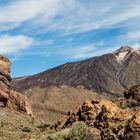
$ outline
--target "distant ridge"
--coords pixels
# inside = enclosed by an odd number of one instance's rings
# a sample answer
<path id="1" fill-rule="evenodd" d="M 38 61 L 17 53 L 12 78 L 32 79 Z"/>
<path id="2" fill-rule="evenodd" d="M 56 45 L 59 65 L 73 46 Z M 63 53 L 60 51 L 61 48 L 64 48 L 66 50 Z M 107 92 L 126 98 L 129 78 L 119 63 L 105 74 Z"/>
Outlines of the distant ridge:
<path id="1" fill-rule="evenodd" d="M 135 85 L 140 84 L 140 51 L 138 48 L 137 50 L 132 48 L 128 46 L 123 46 L 114 52 L 97 57 L 94 57 L 83 61 L 67 63 L 63 65 L 56 67 L 35 75 L 22 78 L 14 79 L 13 78 L 12 84 L 13 88 L 17 90 L 18 91 L 22 91 L 30 89 L 37 87 L 41 87 L 43 88 L 48 87 L 51 85 L 57 86 L 66 85 L 71 87 L 84 86 L 86 89 L 98 92 L 104 94 L 109 94 L 115 97 L 120 96 L 120 92 L 121 93 L 125 90 Z"/>

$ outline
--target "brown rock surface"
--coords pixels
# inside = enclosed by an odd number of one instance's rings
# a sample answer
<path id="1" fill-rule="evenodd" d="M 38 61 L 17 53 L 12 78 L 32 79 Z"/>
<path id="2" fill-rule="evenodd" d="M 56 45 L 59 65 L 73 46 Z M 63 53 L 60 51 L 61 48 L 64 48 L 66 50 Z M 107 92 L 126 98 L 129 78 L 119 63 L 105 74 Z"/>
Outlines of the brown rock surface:
<path id="1" fill-rule="evenodd" d="M 5 57 L 1 55 L 0 56 L 0 101 L 2 106 L 6 106 L 7 102 L 8 98 L 9 100 L 10 87 L 10 83 L 11 79 L 10 74 L 10 64 L 11 64 L 10 60 Z"/>
<path id="2" fill-rule="evenodd" d="M 140 85 L 136 85 L 136 86 L 131 87 L 128 91 L 124 92 L 124 94 L 126 98 L 130 98 L 135 100 L 140 101 Z"/>
<path id="3" fill-rule="evenodd" d="M 27 113 L 27 114 L 32 116 L 33 114 L 31 104 L 30 105 L 29 101 L 26 96 L 23 95 L 17 92 L 13 91 L 11 91 L 9 95 L 9 98 L 7 103 L 7 107 L 13 110 L 23 113 Z"/>
<path id="4" fill-rule="evenodd" d="M 32 115 L 32 110 L 31 106 L 29 102 L 25 96 L 12 90 L 11 90 L 10 86 L 11 80 L 10 71 L 11 71 L 10 67 L 11 63 L 9 59 L 1 55 L 0 56 L 0 106 L 3 107 L 7 107 L 15 111 L 16 111 L 29 114 Z"/>

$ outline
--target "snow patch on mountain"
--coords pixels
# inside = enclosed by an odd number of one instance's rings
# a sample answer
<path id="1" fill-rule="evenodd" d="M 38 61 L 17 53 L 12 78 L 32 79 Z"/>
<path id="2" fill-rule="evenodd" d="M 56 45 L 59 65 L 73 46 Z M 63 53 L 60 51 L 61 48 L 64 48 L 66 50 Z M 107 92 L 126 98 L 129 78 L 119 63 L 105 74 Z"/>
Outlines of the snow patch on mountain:
<path id="1" fill-rule="evenodd" d="M 116 54 L 116 58 L 118 62 L 122 62 L 125 57 L 128 53 L 128 51 L 124 52 L 123 52 Z"/>
<path id="2" fill-rule="evenodd" d="M 135 53 L 140 54 L 140 49 L 135 49 L 131 52 L 137 52 Z"/>

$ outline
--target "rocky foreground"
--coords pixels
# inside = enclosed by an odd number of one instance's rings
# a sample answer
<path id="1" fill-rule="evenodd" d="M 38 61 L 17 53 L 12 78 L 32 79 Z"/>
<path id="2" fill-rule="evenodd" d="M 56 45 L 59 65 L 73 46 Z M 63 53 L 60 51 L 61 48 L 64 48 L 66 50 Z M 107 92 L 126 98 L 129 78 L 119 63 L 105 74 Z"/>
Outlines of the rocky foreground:
<path id="1" fill-rule="evenodd" d="M 87 139 L 94 140 L 139 140 L 140 138 L 140 86 L 135 86 L 131 88 L 131 89 L 124 93 L 125 97 L 124 99 L 121 99 L 113 103 L 112 101 L 104 99 L 90 102 L 89 101 L 85 101 L 81 107 L 76 111 L 75 112 L 71 111 L 68 112 L 68 116 L 64 119 L 59 121 L 53 125 L 52 126 L 51 128 L 54 129 L 58 130 L 71 127 L 75 122 L 85 122 L 88 127 L 89 127 L 90 133 Z"/>
<path id="2" fill-rule="evenodd" d="M 9 109 L 3 108 L 0 109 L 0 140 L 8 140 L 6 139 L 13 140 L 11 139 L 18 140 L 22 139 L 25 140 L 139 140 L 140 138 L 140 86 L 134 86 L 128 91 L 124 93 L 125 97 L 115 102 L 105 99 L 89 101 L 85 101 L 79 108 L 74 111 L 69 111 L 68 114 L 63 117 L 58 121 L 54 122 L 51 124 L 46 120 L 42 118 L 37 118 L 36 116 L 32 117 L 19 112 L 14 112 Z"/>

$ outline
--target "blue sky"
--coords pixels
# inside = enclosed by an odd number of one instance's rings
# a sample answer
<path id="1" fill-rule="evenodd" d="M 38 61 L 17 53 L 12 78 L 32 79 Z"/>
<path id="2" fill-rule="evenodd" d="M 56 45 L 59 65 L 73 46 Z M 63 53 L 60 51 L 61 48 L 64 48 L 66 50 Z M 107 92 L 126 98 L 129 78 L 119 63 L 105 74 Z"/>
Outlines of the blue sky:
<path id="1" fill-rule="evenodd" d="M 73 61 L 77 61 L 96 56 L 106 53 L 111 52 L 124 45 L 128 45 L 139 49 L 140 43 L 140 1 L 136 0 L 67 0 L 0 0 L 0 53 L 10 58 L 12 62 L 12 77 L 28 75 L 34 74 L 56 66 L 60 65 L 64 63 Z"/>

